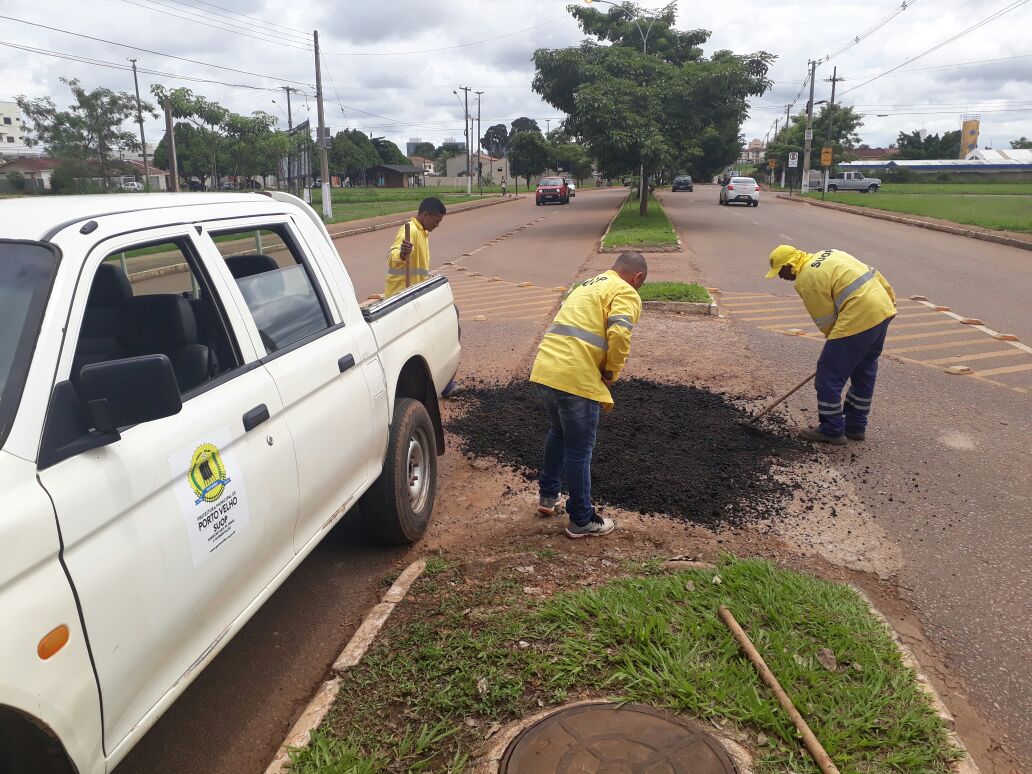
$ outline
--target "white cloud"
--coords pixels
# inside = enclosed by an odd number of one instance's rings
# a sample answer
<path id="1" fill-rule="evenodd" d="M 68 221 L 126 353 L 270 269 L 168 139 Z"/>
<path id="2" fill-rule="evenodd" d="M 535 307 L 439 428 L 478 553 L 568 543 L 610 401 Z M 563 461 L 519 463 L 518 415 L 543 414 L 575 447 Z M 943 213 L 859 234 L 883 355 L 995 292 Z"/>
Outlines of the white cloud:
<path id="1" fill-rule="evenodd" d="M 433 141 L 462 136 L 462 111 L 452 91 L 462 84 L 484 91 L 482 127 L 524 115 L 555 118 L 558 113 L 530 91 L 534 49 L 574 45 L 583 37 L 559 0 L 512 0 L 504 2 L 388 0 L 382 3 L 248 0 L 144 0 L 48 0 L 4 0 L 3 15 L 267 76 L 255 77 L 162 57 L 0 19 L 0 40 L 123 64 L 128 56 L 138 57 L 140 68 L 273 88 L 295 81 L 314 84 L 313 54 L 287 46 L 301 45 L 300 31 L 318 24 L 327 66 L 323 78 L 326 98 L 349 106 L 326 105 L 327 122 L 334 130 L 352 125 L 403 144 L 411 136 Z M 936 71 L 925 67 L 1030 54 L 1019 31 L 1032 27 L 1031 3 L 907 67 L 920 72 L 888 76 L 850 92 L 868 76 L 887 70 L 1007 5 L 1005 0 L 910 0 L 908 9 L 870 37 L 818 69 L 816 99 L 827 99 L 832 64 L 849 80 L 839 84 L 839 93 L 866 115 L 861 137 L 872 146 L 890 143 L 901 130 L 947 131 L 958 127 L 961 113 L 982 112 L 982 143 L 1000 147 L 1019 135 L 1032 135 L 1032 98 L 1027 96 L 1032 74 L 1032 56 Z M 776 54 L 774 89 L 757 100 L 742 133 L 762 138 L 802 84 L 807 60 L 836 49 L 898 6 L 898 1 L 805 3 L 794 0 L 740 0 L 718 4 L 681 3 L 679 27 L 713 30 L 707 53 L 724 47 L 742 53 L 763 49 Z M 68 92 L 58 79 L 62 75 L 119 90 L 132 90 L 131 73 L 0 47 L 0 99 L 51 95 L 60 106 L 68 102 Z M 153 83 L 187 85 L 241 113 L 262 109 L 281 118 L 282 94 L 141 74 L 141 93 Z M 309 93 L 293 96 L 294 120 L 315 119 L 314 89 L 293 83 Z M 148 122 L 148 138 L 161 137 L 163 124 Z M 199 17 L 233 30 L 220 30 L 201 24 Z M 386 55 L 384 53 L 447 49 L 425 53 Z M 501 38 L 482 44 L 449 48 L 489 38 Z"/>

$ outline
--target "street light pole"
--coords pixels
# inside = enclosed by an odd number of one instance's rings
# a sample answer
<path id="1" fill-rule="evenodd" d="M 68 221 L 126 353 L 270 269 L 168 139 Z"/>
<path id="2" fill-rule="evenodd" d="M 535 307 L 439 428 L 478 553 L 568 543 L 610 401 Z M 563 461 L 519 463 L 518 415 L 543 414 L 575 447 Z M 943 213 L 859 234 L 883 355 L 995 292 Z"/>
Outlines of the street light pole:
<path id="1" fill-rule="evenodd" d="M 329 170 L 326 143 L 327 135 L 325 125 L 324 105 L 321 73 L 318 31 L 314 31 L 313 35 L 316 72 L 317 105 L 318 127 L 317 135 L 320 155 L 322 209 L 325 220 L 329 221 L 332 217 L 332 204 L 329 180 Z"/>
<path id="2" fill-rule="evenodd" d="M 831 79 L 832 86 L 831 97 L 829 103 L 827 140 L 827 147 L 832 147 L 832 129 L 834 117 L 834 107 L 835 93 L 837 81 L 837 65 L 833 70 L 833 75 Z M 831 163 L 825 168 L 824 179 L 824 183 L 822 189 L 822 201 L 825 200 L 827 190 L 829 182 Z"/>
<path id="3" fill-rule="evenodd" d="M 136 64 L 137 58 L 128 59 L 132 64 L 139 127 L 140 131 L 142 152 L 145 172 L 145 179 L 144 183 L 146 191 L 150 192 L 150 175 L 146 143 L 139 90 Z"/>
<path id="4" fill-rule="evenodd" d="M 466 159 L 467 185 L 467 195 L 471 194 L 471 157 L 469 121 L 468 94 L 472 87 L 464 86 L 460 86 L 459 89 L 464 91 L 464 131 Z"/>
<path id="5" fill-rule="evenodd" d="M 807 107 L 807 124 L 804 138 L 804 153 L 802 174 L 802 178 L 800 186 L 800 193 L 805 195 L 809 190 L 809 182 L 810 158 L 812 147 L 813 104 L 816 61 L 810 61 L 810 95 Z"/>
<path id="6" fill-rule="evenodd" d="M 479 194 L 482 198 L 483 193 L 482 188 L 482 183 L 481 146 L 480 138 L 481 136 L 481 95 L 485 92 L 481 91 L 474 92 L 477 96 L 477 158 L 478 186 Z"/>

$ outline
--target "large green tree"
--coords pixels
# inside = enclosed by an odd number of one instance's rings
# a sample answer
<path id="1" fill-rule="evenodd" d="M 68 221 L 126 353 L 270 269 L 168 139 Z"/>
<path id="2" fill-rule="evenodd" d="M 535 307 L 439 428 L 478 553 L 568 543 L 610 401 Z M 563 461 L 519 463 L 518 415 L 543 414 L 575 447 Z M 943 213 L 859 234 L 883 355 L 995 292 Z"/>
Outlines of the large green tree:
<path id="1" fill-rule="evenodd" d="M 339 174 L 347 175 L 353 182 L 365 181 L 365 171 L 370 167 L 382 163 L 379 154 L 367 135 L 357 129 L 339 132 L 334 136 L 329 153 L 330 167 Z"/>
<path id="2" fill-rule="evenodd" d="M 651 173 L 668 166 L 719 167 L 734 160 L 734 154 L 708 159 L 707 150 L 727 148 L 728 142 L 703 144 L 702 138 L 714 133 L 737 138 L 748 109 L 746 98 L 763 94 L 772 84 L 766 75 L 773 56 L 763 51 L 741 56 L 722 49 L 706 58 L 701 47 L 711 36 L 707 30 L 679 31 L 675 26 L 677 5 L 672 3 L 657 13 L 650 13 L 628 1 L 605 12 L 581 6 L 568 6 L 585 33 L 593 37 L 574 48 L 535 51 L 536 74 L 532 87 L 550 104 L 567 114 L 565 129 L 584 143 L 604 175 L 641 174 L 640 191 Z M 647 213 L 648 197 L 641 196 L 640 214 Z"/>
<path id="3" fill-rule="evenodd" d="M 26 120 L 25 143 L 31 147 L 40 145 L 55 158 L 81 165 L 95 161 L 98 175 L 106 182 L 118 151 L 140 152 L 138 130 L 126 128 L 126 123 L 136 118 L 137 106 L 135 96 L 127 92 L 116 92 L 102 87 L 86 90 L 77 79 L 60 79 L 71 90 L 74 100 L 68 110 L 58 110 L 53 100 L 48 97 L 30 99 L 21 94 L 15 99 Z M 156 115 L 150 102 L 141 101 L 141 110 L 148 115 Z"/>
<path id="4" fill-rule="evenodd" d="M 522 132 L 541 132 L 540 128 L 536 120 L 528 117 L 519 117 L 512 121 L 510 127 L 509 138 L 510 144 L 515 136 Z"/>
<path id="5" fill-rule="evenodd" d="M 899 133 L 896 144 L 899 150 L 899 156 L 903 159 L 955 159 L 959 157 L 961 140 L 961 130 L 955 130 L 941 134 L 926 134 L 922 137 L 920 131 L 904 132 Z"/>
<path id="6" fill-rule="evenodd" d="M 176 146 L 177 172 L 180 178 L 188 179 L 195 177 L 202 181 L 211 173 L 210 155 L 206 139 L 201 130 L 186 122 L 179 122 L 174 125 L 173 132 Z M 154 163 L 158 168 L 169 169 L 168 139 L 165 135 L 158 144 L 154 153 Z"/>
<path id="7" fill-rule="evenodd" d="M 814 117 L 810 169 L 820 169 L 821 149 L 827 142 L 829 121 L 832 129 L 831 141 L 833 164 L 848 160 L 853 157 L 852 152 L 861 141 L 857 130 L 863 125 L 862 116 L 850 106 L 837 104 L 832 107 L 825 103 Z M 800 158 L 796 173 L 801 173 L 803 162 L 802 157 L 805 147 L 805 131 L 808 120 L 804 112 L 792 117 L 787 127 L 782 127 L 774 138 L 767 145 L 765 159 L 774 159 L 776 163 L 775 169 L 779 169 L 787 163 L 789 152 L 799 152 Z"/>
<path id="8" fill-rule="evenodd" d="M 578 144 L 570 142 L 561 142 L 559 143 L 550 143 L 551 147 L 550 151 L 555 163 L 566 162 L 571 165 L 567 173 L 579 184 L 593 174 L 593 163 L 585 148 Z"/>
<path id="9" fill-rule="evenodd" d="M 500 157 L 505 155 L 508 149 L 509 141 L 509 134 L 504 124 L 499 123 L 491 126 L 486 130 L 481 140 L 482 146 L 488 150 L 493 157 Z"/>
<path id="10" fill-rule="evenodd" d="M 229 110 L 218 103 L 203 96 L 194 94 L 190 89 L 184 87 L 168 90 L 163 86 L 156 84 L 151 87 L 151 93 L 161 105 L 168 105 L 174 118 L 186 121 L 196 129 L 197 150 L 204 155 L 206 166 L 205 174 L 217 182 L 220 176 L 220 169 L 227 163 L 227 129 L 231 114 Z M 179 148 L 177 143 L 177 157 Z"/>
<path id="11" fill-rule="evenodd" d="M 517 176 L 521 176 L 526 180 L 529 188 L 531 179 L 545 171 L 553 162 L 553 156 L 554 148 L 549 145 L 541 133 L 537 131 L 525 131 L 516 134 L 511 141 L 509 153 L 510 163 L 515 166 L 515 172 Z"/>
<path id="12" fill-rule="evenodd" d="M 1032 149 L 1032 140 L 1024 136 L 1010 142 L 1011 149 Z"/>
<path id="13" fill-rule="evenodd" d="M 382 164 L 407 165 L 411 163 L 408 158 L 401 151 L 396 144 L 384 138 L 373 138 L 372 142 L 377 152 Z"/>

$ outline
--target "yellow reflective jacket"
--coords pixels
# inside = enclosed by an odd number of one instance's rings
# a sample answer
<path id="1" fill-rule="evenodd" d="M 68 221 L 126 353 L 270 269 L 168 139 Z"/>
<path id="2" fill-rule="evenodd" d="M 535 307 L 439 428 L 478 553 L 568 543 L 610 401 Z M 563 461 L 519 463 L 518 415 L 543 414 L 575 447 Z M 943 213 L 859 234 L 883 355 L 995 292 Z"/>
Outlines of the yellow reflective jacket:
<path id="1" fill-rule="evenodd" d="M 817 326 L 828 339 L 844 338 L 870 329 L 896 314 L 894 290 L 880 273 L 844 251 L 828 249 L 811 254 L 800 251 L 790 262 L 796 273 L 795 288 Z"/>
<path id="2" fill-rule="evenodd" d="M 408 260 L 409 268 L 410 284 L 415 285 L 428 279 L 430 266 L 429 234 L 414 216 L 410 221 L 410 238 L 413 248 Z M 405 225 L 399 228 L 388 254 L 388 264 L 384 296 L 388 298 L 405 290 L 405 262 L 400 255 L 400 248 L 405 235 Z"/>
<path id="3" fill-rule="evenodd" d="M 609 389 L 602 381 L 602 371 L 609 371 L 612 379 L 618 379 L 629 354 L 632 329 L 640 317 L 642 303 L 638 292 L 615 272 L 610 270 L 582 283 L 570 293 L 545 334 L 532 369 L 531 381 L 599 402 L 607 412 L 614 406 Z"/>

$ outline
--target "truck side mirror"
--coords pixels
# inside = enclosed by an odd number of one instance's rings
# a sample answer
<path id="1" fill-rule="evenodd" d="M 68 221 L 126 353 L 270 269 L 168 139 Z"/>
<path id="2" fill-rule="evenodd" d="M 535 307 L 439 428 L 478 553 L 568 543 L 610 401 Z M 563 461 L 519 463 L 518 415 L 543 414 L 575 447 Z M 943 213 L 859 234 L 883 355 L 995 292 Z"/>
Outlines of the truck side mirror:
<path id="1" fill-rule="evenodd" d="M 81 396 L 89 412 L 94 428 L 103 433 L 114 433 L 118 428 L 175 415 L 182 409 L 182 399 L 170 360 L 163 353 L 109 361 L 84 366 L 80 371 Z"/>

